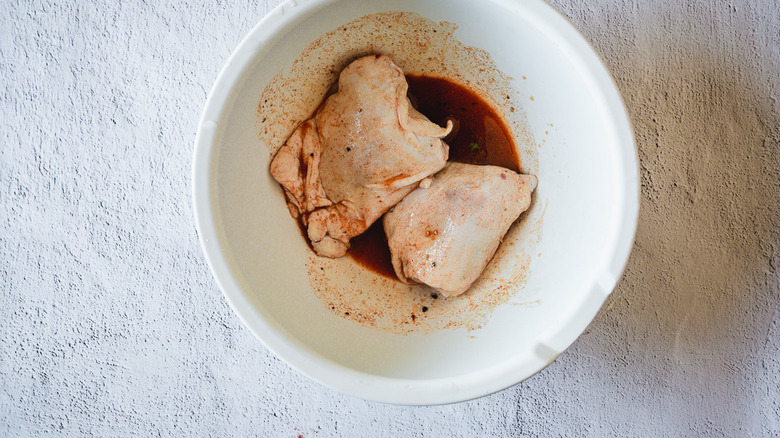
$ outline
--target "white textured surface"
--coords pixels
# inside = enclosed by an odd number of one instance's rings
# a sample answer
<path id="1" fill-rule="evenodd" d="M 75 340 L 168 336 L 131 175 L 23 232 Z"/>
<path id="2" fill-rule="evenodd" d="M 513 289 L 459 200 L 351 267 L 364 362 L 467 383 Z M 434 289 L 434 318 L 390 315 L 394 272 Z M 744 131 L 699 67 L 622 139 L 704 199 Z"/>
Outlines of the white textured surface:
<path id="1" fill-rule="evenodd" d="M 243 35 L 277 2 L 273 1 L 159 5 L 139 2 L 55 3 L 0 3 L 0 282 L 0 436 L 58 435 L 417 436 L 780 436 L 780 277 L 780 2 L 773 0 L 741 2 L 600 0 L 564 2 L 552 2 L 571 18 L 602 55 L 616 79 L 633 120 L 641 158 L 642 206 L 636 244 L 624 278 L 587 332 L 551 366 L 528 381 L 500 393 L 466 403 L 435 407 L 388 407 L 344 396 L 306 379 L 272 356 L 238 321 L 216 287 L 202 257 L 192 219 L 189 182 L 193 140 L 199 113 L 219 68 Z"/>

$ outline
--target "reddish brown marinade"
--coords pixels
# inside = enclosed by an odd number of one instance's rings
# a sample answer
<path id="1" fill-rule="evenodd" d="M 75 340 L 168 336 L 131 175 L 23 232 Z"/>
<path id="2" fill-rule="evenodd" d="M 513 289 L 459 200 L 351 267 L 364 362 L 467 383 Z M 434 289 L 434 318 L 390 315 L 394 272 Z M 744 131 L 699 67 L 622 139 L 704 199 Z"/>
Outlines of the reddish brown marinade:
<path id="1" fill-rule="evenodd" d="M 351 240 L 348 255 L 356 261 L 362 266 L 381 275 L 391 278 L 396 278 L 392 264 L 390 251 L 383 225 L 383 221 L 381 217 L 365 232 Z"/>
<path id="2" fill-rule="evenodd" d="M 500 166 L 519 171 L 520 167 L 519 159 L 511 136 L 505 123 L 486 101 L 470 90 L 445 78 L 416 75 L 406 75 L 409 86 L 409 96 L 417 110 L 434 122 L 442 126 L 446 125 L 447 119 L 452 119 L 458 129 L 444 139 L 450 147 L 448 160 L 476 164 L 488 164 Z M 391 257 L 382 223 L 381 217 L 367 231 L 351 240 L 348 255 L 362 266 L 384 276 L 395 278 Z"/>
<path id="3" fill-rule="evenodd" d="M 505 167 L 518 172 L 520 168 L 519 158 L 509 130 L 503 120 L 484 99 L 472 91 L 463 86 L 444 78 L 418 75 L 407 75 L 410 97 L 418 110 L 432 121 L 442 126 L 446 124 L 447 119 L 452 119 L 457 129 L 443 140 L 450 146 L 449 160 L 453 161 L 476 164 L 487 164 Z"/>

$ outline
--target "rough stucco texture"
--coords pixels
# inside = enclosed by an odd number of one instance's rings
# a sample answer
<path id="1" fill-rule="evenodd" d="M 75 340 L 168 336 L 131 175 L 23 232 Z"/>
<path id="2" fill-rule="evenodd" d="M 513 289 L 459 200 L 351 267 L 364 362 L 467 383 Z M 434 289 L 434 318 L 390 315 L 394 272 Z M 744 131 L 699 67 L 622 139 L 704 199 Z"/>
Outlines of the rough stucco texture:
<path id="1" fill-rule="evenodd" d="M 434 407 L 387 406 L 347 397 L 306 379 L 270 354 L 235 317 L 213 281 L 198 247 L 189 194 L 192 147 L 199 113 L 219 68 L 240 39 L 276 2 L 250 1 L 159 4 L 155 2 L 0 2 L 0 349 L 0 436 L 67 435 L 412 436 L 780 436 L 780 287 L 777 268 L 780 261 L 780 1 L 577 0 L 552 2 L 590 39 L 613 73 L 633 120 L 641 161 L 642 205 L 635 247 L 622 281 L 586 333 L 550 367 L 528 381 L 494 395 L 466 403 Z"/>

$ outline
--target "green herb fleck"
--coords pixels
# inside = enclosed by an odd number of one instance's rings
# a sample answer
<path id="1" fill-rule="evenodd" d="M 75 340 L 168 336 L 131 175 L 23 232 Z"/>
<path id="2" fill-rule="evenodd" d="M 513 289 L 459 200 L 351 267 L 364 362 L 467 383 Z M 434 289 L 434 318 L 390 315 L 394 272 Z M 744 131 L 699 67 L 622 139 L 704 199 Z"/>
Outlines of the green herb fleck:
<path id="1" fill-rule="evenodd" d="M 469 142 L 469 147 L 471 151 L 471 152 L 475 152 L 479 150 L 480 148 L 479 144 L 476 142 L 471 142 L 470 144 Z"/>

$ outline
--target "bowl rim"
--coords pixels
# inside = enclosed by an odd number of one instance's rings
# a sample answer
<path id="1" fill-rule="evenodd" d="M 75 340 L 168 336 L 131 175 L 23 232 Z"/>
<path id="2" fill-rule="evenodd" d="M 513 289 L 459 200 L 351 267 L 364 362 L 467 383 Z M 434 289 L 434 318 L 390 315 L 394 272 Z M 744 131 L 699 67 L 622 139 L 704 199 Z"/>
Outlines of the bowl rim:
<path id="1" fill-rule="evenodd" d="M 570 56 L 570 60 L 588 74 L 611 122 L 611 133 L 622 154 L 620 161 L 624 184 L 619 229 L 613 242 L 611 262 L 594 278 L 593 293 L 559 331 L 549 334 L 538 344 L 534 356 L 518 355 L 486 369 L 454 377 L 431 379 L 400 379 L 374 375 L 354 370 L 319 355 L 288 333 L 270 314 L 252 304 L 232 274 L 227 257 L 219 243 L 212 180 L 212 157 L 221 119 L 226 115 L 233 91 L 242 79 L 243 73 L 263 47 L 278 33 L 294 25 L 297 19 L 339 0 L 286 0 L 263 17 L 240 42 L 220 71 L 208 95 L 197 129 L 194 146 L 192 172 L 192 201 L 199 241 L 207 263 L 221 291 L 238 317 L 269 350 L 292 367 L 312 379 L 341 392 L 369 400 L 402 405 L 429 405 L 451 403 L 477 398 L 508 388 L 534 375 L 550 364 L 583 333 L 616 285 L 628 261 L 636 232 L 639 209 L 639 180 L 637 152 L 629 116 L 616 85 L 602 60 L 587 40 L 571 22 L 557 10 L 542 0 L 491 0 L 495 5 L 533 18 L 535 23 L 541 23 L 558 36 L 558 41 Z"/>

